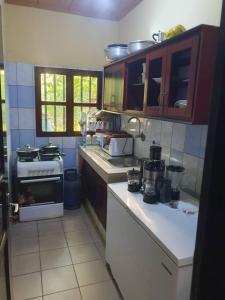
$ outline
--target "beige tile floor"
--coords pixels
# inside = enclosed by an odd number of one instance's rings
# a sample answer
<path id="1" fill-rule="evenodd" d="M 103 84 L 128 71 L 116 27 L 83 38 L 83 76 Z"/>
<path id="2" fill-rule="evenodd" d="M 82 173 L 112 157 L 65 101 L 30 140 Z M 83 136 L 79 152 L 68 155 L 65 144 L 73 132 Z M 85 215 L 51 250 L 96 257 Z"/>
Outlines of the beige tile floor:
<path id="1" fill-rule="evenodd" d="M 104 246 L 95 228 L 83 208 L 73 211 L 66 211 L 63 218 L 44 220 L 35 222 L 21 223 L 13 225 L 11 230 L 12 248 L 12 273 L 13 295 L 12 300 L 26 300 L 30 299 L 37 300 L 120 300 L 119 296 L 107 271 L 104 261 Z"/>

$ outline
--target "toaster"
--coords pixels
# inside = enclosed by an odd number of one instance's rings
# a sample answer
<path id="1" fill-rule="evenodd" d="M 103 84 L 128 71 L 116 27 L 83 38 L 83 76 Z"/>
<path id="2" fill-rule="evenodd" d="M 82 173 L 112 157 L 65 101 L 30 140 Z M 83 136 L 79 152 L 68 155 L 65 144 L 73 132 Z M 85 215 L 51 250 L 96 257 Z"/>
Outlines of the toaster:
<path id="1" fill-rule="evenodd" d="M 116 134 L 118 135 L 108 135 L 104 136 L 102 146 L 102 150 L 109 154 L 111 156 L 119 156 L 132 155 L 133 153 L 133 137 L 129 135 L 120 135 Z"/>

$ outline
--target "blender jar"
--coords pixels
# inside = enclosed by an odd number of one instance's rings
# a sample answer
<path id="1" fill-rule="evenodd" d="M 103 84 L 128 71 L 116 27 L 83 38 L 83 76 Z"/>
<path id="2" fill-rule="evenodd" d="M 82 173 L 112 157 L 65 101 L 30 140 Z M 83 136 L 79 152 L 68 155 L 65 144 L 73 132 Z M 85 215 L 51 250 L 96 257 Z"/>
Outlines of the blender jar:
<path id="1" fill-rule="evenodd" d="M 130 170 L 127 172 L 128 186 L 128 191 L 133 192 L 138 192 L 140 190 L 141 186 L 141 172 L 137 170 L 133 169 L 134 170 Z"/>

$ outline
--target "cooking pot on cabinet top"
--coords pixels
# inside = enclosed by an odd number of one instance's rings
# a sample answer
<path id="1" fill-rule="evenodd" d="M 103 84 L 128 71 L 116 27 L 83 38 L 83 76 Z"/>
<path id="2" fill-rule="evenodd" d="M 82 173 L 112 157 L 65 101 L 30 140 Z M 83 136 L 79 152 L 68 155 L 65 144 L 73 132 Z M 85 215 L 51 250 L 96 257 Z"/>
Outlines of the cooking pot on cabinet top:
<path id="1" fill-rule="evenodd" d="M 59 148 L 58 146 L 51 143 L 50 143 L 47 145 L 43 146 L 40 150 L 40 156 L 41 160 L 46 160 L 44 161 L 53 160 L 59 158 L 59 156 L 65 156 L 65 154 L 60 152 Z"/>

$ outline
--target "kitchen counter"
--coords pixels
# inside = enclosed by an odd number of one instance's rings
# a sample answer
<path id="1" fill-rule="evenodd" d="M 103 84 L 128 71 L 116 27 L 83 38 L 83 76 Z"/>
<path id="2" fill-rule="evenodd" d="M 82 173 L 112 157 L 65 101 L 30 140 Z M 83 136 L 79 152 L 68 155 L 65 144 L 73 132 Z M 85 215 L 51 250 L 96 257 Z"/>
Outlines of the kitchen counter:
<path id="1" fill-rule="evenodd" d="M 188 194 L 182 193 L 180 204 L 176 210 L 167 205 L 159 203 L 154 205 L 143 203 L 143 196 L 139 193 L 131 193 L 127 191 L 127 183 L 122 182 L 118 183 L 109 184 L 108 188 L 125 208 L 133 215 L 136 220 L 175 263 L 179 267 L 181 267 L 193 264 L 193 259 L 195 244 L 197 226 L 198 212 L 198 207 L 192 204 L 193 200 Z M 184 209 L 188 209 L 196 213 L 192 214 L 187 214 L 183 212 Z M 190 198 L 192 202 L 191 204 Z"/>
<path id="2" fill-rule="evenodd" d="M 122 167 L 124 168 L 114 166 L 112 165 L 100 156 L 100 154 L 104 156 L 103 152 L 99 146 L 80 146 L 79 149 L 79 153 L 82 158 L 88 162 L 88 163 L 103 180 L 107 183 L 122 182 L 127 180 L 127 174 L 126 174 L 128 170 L 133 169 L 130 167 Z"/>

